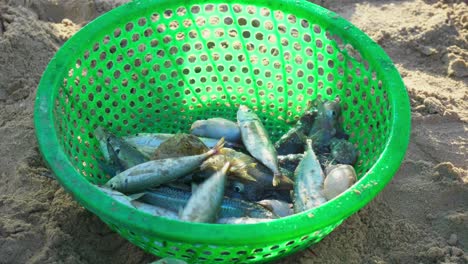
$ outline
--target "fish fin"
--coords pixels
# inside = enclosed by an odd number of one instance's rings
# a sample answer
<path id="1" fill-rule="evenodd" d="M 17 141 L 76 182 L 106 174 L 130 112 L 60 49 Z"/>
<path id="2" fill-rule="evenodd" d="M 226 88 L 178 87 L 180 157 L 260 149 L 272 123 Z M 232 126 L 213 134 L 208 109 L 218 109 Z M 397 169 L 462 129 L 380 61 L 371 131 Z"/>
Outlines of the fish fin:
<path id="1" fill-rule="evenodd" d="M 281 182 L 290 184 L 294 184 L 294 181 L 283 175 L 281 174 L 283 173 L 275 173 L 273 177 L 273 179 L 272 183 L 274 187 L 278 186 Z"/>
<path id="2" fill-rule="evenodd" d="M 137 200 L 142 197 L 146 194 L 144 191 L 143 193 L 139 193 L 128 195 L 129 198 L 133 201 L 133 200 Z"/>
<path id="3" fill-rule="evenodd" d="M 274 173 L 273 179 L 272 181 L 272 185 L 275 187 L 279 185 L 281 181 L 281 177 L 283 177 L 281 173 Z"/>
<path id="4" fill-rule="evenodd" d="M 307 150 L 312 150 L 313 149 L 312 146 L 312 138 L 308 138 L 306 141 Z"/>
<path id="5" fill-rule="evenodd" d="M 262 201 L 258 201 L 257 204 L 258 204 L 264 208 L 272 212 L 273 212 L 273 208 L 271 204 L 271 203 L 268 202 L 268 200 L 260 200 Z"/>
<path id="6" fill-rule="evenodd" d="M 242 179 L 252 181 L 257 181 L 255 178 L 248 174 L 247 169 L 250 165 L 250 167 L 257 165 L 254 163 L 247 163 L 251 160 L 247 157 L 243 157 L 239 158 L 233 158 L 230 160 L 231 166 L 231 171 L 234 172 L 238 172 Z"/>
<path id="7" fill-rule="evenodd" d="M 213 155 L 219 153 L 223 147 L 225 143 L 225 139 L 223 136 L 212 149 L 212 151 L 211 149 Z"/>

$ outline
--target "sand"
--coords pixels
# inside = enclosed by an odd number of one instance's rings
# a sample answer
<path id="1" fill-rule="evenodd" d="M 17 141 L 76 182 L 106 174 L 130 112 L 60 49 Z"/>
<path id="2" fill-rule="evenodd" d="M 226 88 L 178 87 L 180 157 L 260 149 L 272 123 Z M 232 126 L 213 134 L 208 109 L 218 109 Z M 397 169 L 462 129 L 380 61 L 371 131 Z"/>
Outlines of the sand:
<path id="1" fill-rule="evenodd" d="M 374 201 L 352 216 L 321 242 L 307 250 L 277 262 L 280 263 L 468 263 L 468 128 L 468 8 L 464 1 L 436 0 L 345 1 L 331 0 L 321 4 L 340 14 L 363 30 L 384 48 L 395 63 L 403 78 L 411 98 L 412 114 L 411 142 L 404 162 L 392 181 Z M 33 124 L 33 109 L 35 94 L 39 79 L 51 57 L 70 36 L 91 19 L 125 1 L 29 0 L 0 0 L 0 180 L 0 263 L 147 263 L 155 259 L 109 230 L 98 218 L 81 207 L 53 180 L 38 151 Z"/>

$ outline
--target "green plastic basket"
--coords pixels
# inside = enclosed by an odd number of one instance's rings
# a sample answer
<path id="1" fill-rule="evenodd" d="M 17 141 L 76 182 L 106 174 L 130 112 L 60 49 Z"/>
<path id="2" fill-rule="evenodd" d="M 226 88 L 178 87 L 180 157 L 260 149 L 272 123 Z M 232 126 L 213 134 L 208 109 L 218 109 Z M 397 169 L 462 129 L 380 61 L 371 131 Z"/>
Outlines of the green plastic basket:
<path id="1" fill-rule="evenodd" d="M 237 1 L 233 3 L 219 0 L 197 1 L 142 0 L 132 2 L 111 11 L 90 23 L 64 44 L 49 64 L 39 85 L 35 108 L 35 124 L 41 152 L 63 186 L 79 203 L 98 216 L 114 230 L 139 247 L 158 256 L 171 256 L 195 263 L 229 262 L 234 263 L 264 262 L 286 256 L 320 241 L 345 219 L 368 203 L 389 182 L 401 163 L 409 141 L 410 127 L 410 111 L 408 97 L 400 76 L 385 52 L 360 30 L 334 13 L 313 4 L 300 0 Z M 346 192 L 318 208 L 267 223 L 244 225 L 224 225 L 181 222 L 152 216 L 114 201 L 96 188 L 94 184 L 104 184 L 108 179 L 96 166 L 102 157 L 93 131 L 100 125 L 119 135 L 141 132 L 161 132 L 172 133 L 188 130 L 193 121 L 210 117 L 224 117 L 234 120 L 238 105 L 245 104 L 251 107 L 263 118 L 272 140 L 276 140 L 305 109 L 310 101 L 318 97 L 325 99 L 339 98 L 343 107 L 343 126 L 360 153 L 356 167 L 360 180 Z"/>

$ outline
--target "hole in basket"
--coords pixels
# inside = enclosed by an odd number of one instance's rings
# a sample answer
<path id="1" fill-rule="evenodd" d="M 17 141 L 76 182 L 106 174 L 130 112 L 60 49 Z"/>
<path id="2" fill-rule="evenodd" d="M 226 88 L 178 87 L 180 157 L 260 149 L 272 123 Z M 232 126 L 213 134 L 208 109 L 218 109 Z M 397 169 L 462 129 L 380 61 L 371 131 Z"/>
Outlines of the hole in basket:
<path id="1" fill-rule="evenodd" d="M 126 24 L 125 28 L 128 33 L 130 31 L 133 30 L 134 24 L 131 22 L 130 22 Z"/>

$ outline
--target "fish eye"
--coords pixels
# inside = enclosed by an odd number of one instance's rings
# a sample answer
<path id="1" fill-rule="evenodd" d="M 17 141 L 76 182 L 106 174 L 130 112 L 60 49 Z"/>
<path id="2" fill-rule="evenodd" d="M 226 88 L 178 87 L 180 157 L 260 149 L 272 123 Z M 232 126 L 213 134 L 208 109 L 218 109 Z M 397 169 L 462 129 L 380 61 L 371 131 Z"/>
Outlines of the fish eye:
<path id="1" fill-rule="evenodd" d="M 120 152 L 120 148 L 116 148 L 115 150 L 116 154 L 119 154 Z"/>
<path id="2" fill-rule="evenodd" d="M 110 188 L 113 189 L 115 188 L 115 186 L 112 182 L 112 184 L 110 184 Z"/>
<path id="3" fill-rule="evenodd" d="M 240 193 L 244 191 L 244 185 L 241 183 L 234 183 L 234 184 L 233 188 L 235 192 Z"/>
<path id="4" fill-rule="evenodd" d="M 247 112 L 252 112 L 252 110 L 250 109 L 248 109 Z"/>

